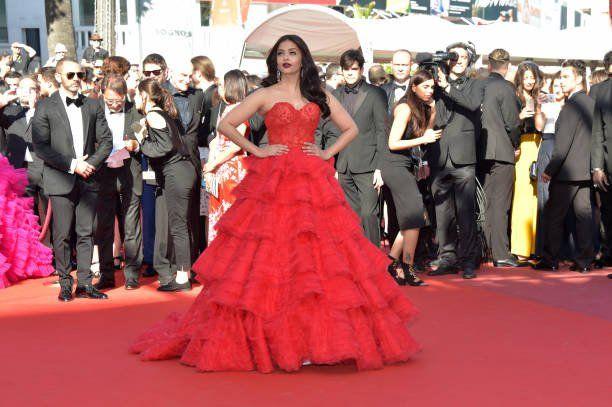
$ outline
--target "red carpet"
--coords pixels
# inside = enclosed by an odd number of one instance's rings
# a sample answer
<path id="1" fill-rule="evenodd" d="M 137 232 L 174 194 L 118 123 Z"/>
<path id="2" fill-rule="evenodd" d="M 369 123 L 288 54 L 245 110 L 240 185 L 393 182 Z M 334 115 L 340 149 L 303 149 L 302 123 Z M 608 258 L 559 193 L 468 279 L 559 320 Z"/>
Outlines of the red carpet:
<path id="1" fill-rule="evenodd" d="M 352 366 L 308 367 L 294 374 L 222 373 L 200 373 L 175 361 L 143 362 L 127 352 L 128 343 L 135 335 L 171 311 L 184 309 L 199 289 L 187 294 L 158 294 L 151 279 L 141 290 L 127 292 L 122 288 L 109 291 L 111 299 L 103 302 L 79 299 L 65 305 L 55 301 L 59 288 L 42 285 L 46 280 L 30 280 L 0 291 L 0 406 L 118 406 L 137 405 L 162 406 L 508 406 L 609 406 L 612 394 L 612 282 L 602 270 L 585 276 L 574 273 L 543 274 L 525 270 L 511 271 L 482 271 L 478 280 L 464 281 L 456 277 L 428 278 L 429 287 L 404 289 L 421 311 L 421 317 L 411 329 L 425 349 L 412 362 L 376 371 L 356 373 Z"/>

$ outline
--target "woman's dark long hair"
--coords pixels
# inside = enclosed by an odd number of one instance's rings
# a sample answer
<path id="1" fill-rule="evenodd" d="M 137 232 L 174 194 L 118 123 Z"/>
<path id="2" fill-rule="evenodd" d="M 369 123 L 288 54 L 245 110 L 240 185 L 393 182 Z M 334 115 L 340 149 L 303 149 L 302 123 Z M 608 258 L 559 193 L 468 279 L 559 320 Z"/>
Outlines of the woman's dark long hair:
<path id="1" fill-rule="evenodd" d="M 165 89 L 153 78 L 148 78 L 139 83 L 138 88 L 139 92 L 145 92 L 153 103 L 167 113 L 171 118 L 176 119 L 178 118 L 178 113 L 172 95 Z"/>
<path id="2" fill-rule="evenodd" d="M 537 64 L 533 62 L 529 61 L 525 61 L 518 65 L 517 71 L 515 75 L 514 82 L 516 88 L 517 96 L 519 97 L 522 106 L 526 106 L 526 101 L 524 93 L 524 75 L 526 71 L 530 71 L 535 79 L 535 83 L 533 89 L 528 92 L 533 99 L 537 100 L 538 96 L 543 85 L 543 77 Z"/>
<path id="3" fill-rule="evenodd" d="M 410 79 L 405 95 L 397 101 L 396 106 L 401 103 L 406 103 L 410 107 L 411 113 L 410 123 L 412 124 L 413 132 L 412 138 L 420 137 L 424 134 L 429 124 L 429 121 L 431 117 L 431 107 L 419 97 L 412 89 L 413 86 L 418 86 L 424 82 L 434 79 L 432 74 L 428 70 L 420 69 Z"/>
<path id="4" fill-rule="evenodd" d="M 302 65 L 300 77 L 300 90 L 302 95 L 309 101 L 315 103 L 319 106 L 323 117 L 327 117 L 330 113 L 326 93 L 324 92 L 322 83 L 320 79 L 318 70 L 306 43 L 297 35 L 288 34 L 280 37 L 270 51 L 266 59 L 266 63 L 268 68 L 268 75 L 262 82 L 262 87 L 268 87 L 278 83 L 278 75 L 277 56 L 279 45 L 285 41 L 290 41 L 296 44 L 300 51 L 301 55 L 301 63 Z"/>

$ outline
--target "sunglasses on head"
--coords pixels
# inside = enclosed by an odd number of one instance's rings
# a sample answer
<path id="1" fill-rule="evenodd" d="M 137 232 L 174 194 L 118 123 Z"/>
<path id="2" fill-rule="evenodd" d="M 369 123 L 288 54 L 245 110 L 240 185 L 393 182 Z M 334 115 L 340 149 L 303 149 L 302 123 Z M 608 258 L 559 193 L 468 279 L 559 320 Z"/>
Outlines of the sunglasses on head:
<path id="1" fill-rule="evenodd" d="M 153 70 L 147 71 L 148 70 L 143 71 L 143 75 L 146 77 L 153 76 L 157 76 L 161 75 L 162 71 L 162 69 L 155 69 L 157 70 Z"/>
<path id="2" fill-rule="evenodd" d="M 66 75 L 67 79 L 71 80 L 74 79 L 75 75 L 80 79 L 83 80 L 85 77 L 85 73 L 81 71 L 82 72 L 70 72 L 66 73 Z"/>

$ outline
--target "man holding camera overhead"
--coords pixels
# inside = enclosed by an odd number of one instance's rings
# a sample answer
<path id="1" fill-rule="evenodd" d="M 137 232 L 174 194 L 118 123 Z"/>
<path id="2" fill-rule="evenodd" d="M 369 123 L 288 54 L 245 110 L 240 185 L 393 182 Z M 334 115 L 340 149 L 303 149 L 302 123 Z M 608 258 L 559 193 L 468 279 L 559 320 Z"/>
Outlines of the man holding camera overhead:
<path id="1" fill-rule="evenodd" d="M 432 189 L 436 210 L 438 243 L 438 268 L 428 274 L 433 276 L 456 273 L 462 268 L 464 279 L 475 278 L 479 259 L 479 241 L 477 236 L 475 200 L 476 180 L 476 140 L 480 127 L 480 112 L 483 95 L 483 82 L 468 77 L 468 69 L 478 58 L 472 43 L 456 43 L 446 47 L 452 56 L 447 65 L 439 67 L 438 72 L 435 109 L 436 113 L 435 128 L 443 130 L 441 140 L 428 146 L 425 157 L 431 167 Z M 449 71 L 448 78 L 443 71 L 447 66 Z"/>

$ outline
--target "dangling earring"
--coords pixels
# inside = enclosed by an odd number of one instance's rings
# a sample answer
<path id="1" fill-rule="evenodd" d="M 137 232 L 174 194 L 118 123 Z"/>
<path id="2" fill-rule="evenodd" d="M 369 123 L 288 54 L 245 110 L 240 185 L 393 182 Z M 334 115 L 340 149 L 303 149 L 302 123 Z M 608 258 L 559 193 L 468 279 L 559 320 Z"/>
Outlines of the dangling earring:
<path id="1" fill-rule="evenodd" d="M 281 78 L 281 74 L 280 70 L 277 70 L 277 82 L 279 82 Z"/>

